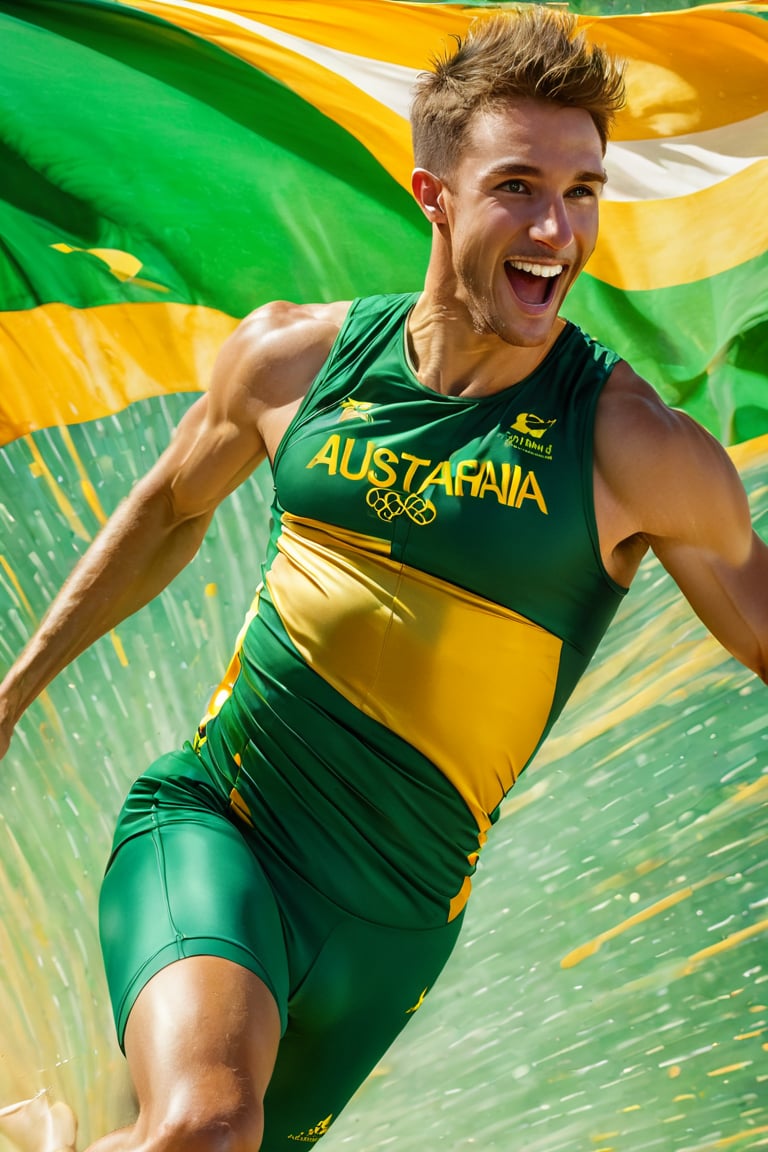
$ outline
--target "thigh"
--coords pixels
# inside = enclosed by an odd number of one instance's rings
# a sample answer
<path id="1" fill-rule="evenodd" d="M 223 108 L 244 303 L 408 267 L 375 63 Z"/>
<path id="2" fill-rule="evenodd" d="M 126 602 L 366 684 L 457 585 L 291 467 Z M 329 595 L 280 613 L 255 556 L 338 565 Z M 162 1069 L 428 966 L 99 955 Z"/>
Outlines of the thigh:
<path id="1" fill-rule="evenodd" d="M 252 971 L 216 956 L 203 955 L 184 959 L 160 971 L 144 986 L 131 1013 L 125 1035 L 126 1054 L 140 1108 L 137 1124 L 122 1147 L 169 1149 L 184 1148 L 191 1152 L 218 1146 L 222 1131 L 231 1133 L 230 1148 L 258 1148 L 263 1128 L 263 1098 L 274 1064 L 282 1027 L 271 991 Z"/>
<path id="2" fill-rule="evenodd" d="M 258 861 L 238 829 L 219 813 L 195 809 L 185 816 L 178 806 L 172 816 L 160 809 L 149 814 L 147 830 L 128 838 L 116 849 L 105 876 L 100 899 L 100 931 L 104 961 L 119 1041 L 123 1045 L 126 1024 L 139 994 L 157 973 L 178 961 L 201 956 L 217 957 L 251 971 L 272 993 L 283 1027 L 287 1018 L 288 972 L 281 918 L 272 889 Z"/>
<path id="3" fill-rule="evenodd" d="M 265 1098 L 265 1134 L 261 1152 L 288 1152 L 299 1144 L 314 1144 L 326 1131 L 408 1021 L 412 1019 L 440 973 L 456 941 L 462 917 L 436 930 L 404 931 L 365 922 L 348 916 L 335 926 L 298 988 L 290 996 L 288 1027 L 282 1039 L 272 1079 Z"/>

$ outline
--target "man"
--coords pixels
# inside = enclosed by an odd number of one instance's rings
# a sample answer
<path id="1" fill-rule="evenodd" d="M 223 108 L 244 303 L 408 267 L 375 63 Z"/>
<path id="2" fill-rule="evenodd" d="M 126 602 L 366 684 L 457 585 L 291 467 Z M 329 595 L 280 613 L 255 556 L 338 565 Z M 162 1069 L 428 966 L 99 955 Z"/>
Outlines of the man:
<path id="1" fill-rule="evenodd" d="M 574 18 L 542 8 L 477 22 L 464 44 L 420 80 L 414 104 L 414 195 L 434 230 L 423 292 L 324 305 L 270 304 L 246 319 L 221 353 L 209 392 L 190 409 L 166 453 L 126 500 L 76 569 L 0 691 L 3 752 L 22 710 L 73 657 L 160 591 L 194 555 L 220 501 L 268 457 L 275 479 L 274 526 L 263 578 L 231 665 L 191 746 L 162 758 L 135 783 L 122 810 L 102 893 L 101 934 L 116 1021 L 141 1108 L 136 1125 L 95 1142 L 94 1149 L 280 1151 L 316 1142 L 430 990 L 457 936 L 477 856 L 501 800 L 529 761 L 582 673 L 649 546 L 710 629 L 742 663 L 768 678 L 768 550 L 751 529 L 745 493 L 723 449 L 693 421 L 666 407 L 631 368 L 557 315 L 596 242 L 606 134 L 624 93 L 619 69 L 575 34 Z M 38 1101 L 9 1113 L 19 1128 L 36 1108 Z"/>

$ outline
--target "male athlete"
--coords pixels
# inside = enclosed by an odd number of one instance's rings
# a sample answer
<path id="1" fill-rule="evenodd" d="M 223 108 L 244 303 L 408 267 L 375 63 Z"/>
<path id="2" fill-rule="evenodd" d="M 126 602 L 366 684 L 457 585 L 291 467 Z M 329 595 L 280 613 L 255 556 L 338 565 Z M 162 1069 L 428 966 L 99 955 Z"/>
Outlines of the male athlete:
<path id="1" fill-rule="evenodd" d="M 194 555 L 219 503 L 267 457 L 275 477 L 274 523 L 264 573 L 232 664 L 192 743 L 160 759 L 134 784 L 120 816 L 101 898 L 101 935 L 116 1023 L 141 1107 L 136 1125 L 96 1141 L 94 1152 L 285 1152 L 318 1141 L 434 983 L 458 934 L 477 856 L 501 800 L 539 746 L 592 655 L 649 546 L 727 650 L 764 679 L 768 676 L 768 550 L 752 531 L 745 492 L 722 447 L 690 419 L 667 408 L 627 364 L 558 316 L 564 298 L 595 247 L 607 130 L 624 97 L 620 69 L 576 35 L 572 16 L 535 8 L 476 22 L 465 42 L 420 79 L 413 108 L 415 197 L 434 230 L 423 292 L 320 305 L 270 304 L 247 318 L 221 352 L 210 390 L 190 408 L 167 451 L 126 500 L 77 567 L 0 691 L 2 751 L 23 709 L 71 659 L 159 592 Z M 71 1130 L 47 1117 L 48 1144 L 73 1145 Z M 22 1125 L 32 1105 L 6 1113 Z"/>

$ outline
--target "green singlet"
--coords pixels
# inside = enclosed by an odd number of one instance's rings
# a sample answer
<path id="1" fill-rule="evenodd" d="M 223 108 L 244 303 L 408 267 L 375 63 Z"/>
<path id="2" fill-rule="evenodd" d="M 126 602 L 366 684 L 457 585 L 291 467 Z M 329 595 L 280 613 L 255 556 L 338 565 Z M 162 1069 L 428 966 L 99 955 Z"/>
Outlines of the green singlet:
<path id="1" fill-rule="evenodd" d="M 216 954 L 255 970 L 275 995 L 285 1032 L 265 1104 L 265 1152 L 281 1152 L 317 1140 L 425 997 L 455 942 L 481 846 L 503 799 L 550 729 L 604 633 L 624 593 L 601 564 L 593 502 L 593 431 L 596 402 L 617 357 L 568 323 L 542 364 L 526 379 L 493 395 L 474 398 L 443 396 L 421 385 L 408 361 L 404 324 L 416 294 L 356 300 L 325 364 L 287 430 L 274 460 L 273 524 L 262 580 L 230 666 L 192 745 L 161 759 L 134 785 L 121 814 L 102 895 L 102 940 L 119 1037 L 136 996 L 156 971 L 184 955 Z"/>

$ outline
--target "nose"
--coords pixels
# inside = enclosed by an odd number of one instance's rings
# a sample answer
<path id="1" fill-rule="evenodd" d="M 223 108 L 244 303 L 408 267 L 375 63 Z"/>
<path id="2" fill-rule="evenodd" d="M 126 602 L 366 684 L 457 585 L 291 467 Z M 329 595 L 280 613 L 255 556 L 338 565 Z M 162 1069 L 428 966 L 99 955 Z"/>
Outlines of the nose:
<path id="1" fill-rule="evenodd" d="M 530 231 L 531 238 L 554 249 L 561 249 L 567 246 L 573 238 L 573 231 L 565 202 L 560 196 L 548 200 L 540 205 L 531 224 Z"/>

